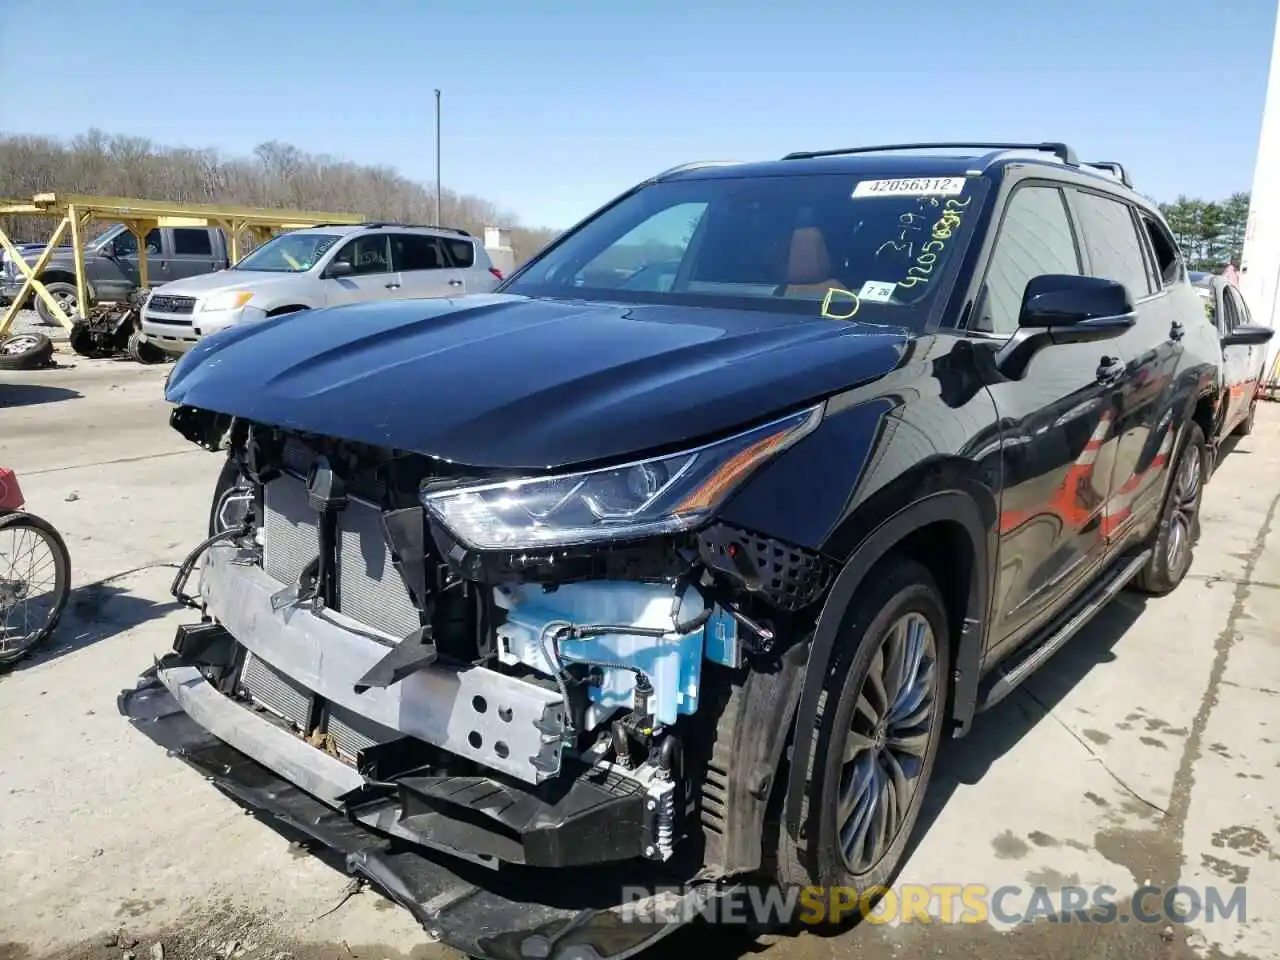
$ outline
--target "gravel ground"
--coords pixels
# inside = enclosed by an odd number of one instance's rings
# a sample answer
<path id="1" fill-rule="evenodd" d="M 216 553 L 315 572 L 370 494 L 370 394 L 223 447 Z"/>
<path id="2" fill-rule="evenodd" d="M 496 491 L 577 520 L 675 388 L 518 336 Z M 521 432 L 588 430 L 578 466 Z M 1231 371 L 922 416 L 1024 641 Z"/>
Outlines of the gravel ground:
<path id="1" fill-rule="evenodd" d="M 66 339 L 66 331 L 60 326 L 56 324 L 46 325 L 34 310 L 20 310 L 17 315 L 13 325 L 6 336 L 15 336 L 19 334 L 33 332 L 45 334 L 55 340 Z"/>

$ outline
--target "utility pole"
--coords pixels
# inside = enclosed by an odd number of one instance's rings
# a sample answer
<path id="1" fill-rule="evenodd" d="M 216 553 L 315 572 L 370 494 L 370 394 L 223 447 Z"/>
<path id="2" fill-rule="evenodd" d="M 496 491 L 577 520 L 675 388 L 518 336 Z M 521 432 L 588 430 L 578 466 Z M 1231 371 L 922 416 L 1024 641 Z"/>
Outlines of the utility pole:
<path id="1" fill-rule="evenodd" d="M 1240 269 L 1240 287 L 1254 323 L 1275 327 L 1280 319 L 1280 306 L 1277 302 L 1280 291 L 1280 10 L 1278 8 L 1247 224 Z M 1271 368 L 1280 345 L 1274 337 L 1267 350 L 1267 372 Z"/>
<path id="2" fill-rule="evenodd" d="M 441 93 L 440 89 L 435 89 L 435 145 L 436 149 L 435 168 L 436 191 L 435 212 L 435 219 L 437 227 L 442 224 L 441 205 L 441 140 L 440 136 L 441 126 L 440 122 L 441 110 Z"/>

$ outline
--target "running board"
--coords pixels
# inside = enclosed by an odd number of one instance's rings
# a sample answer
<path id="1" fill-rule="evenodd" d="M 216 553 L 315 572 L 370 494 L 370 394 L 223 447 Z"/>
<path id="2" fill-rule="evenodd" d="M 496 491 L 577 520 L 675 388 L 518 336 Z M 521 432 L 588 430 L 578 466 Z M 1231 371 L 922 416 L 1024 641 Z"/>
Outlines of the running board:
<path id="1" fill-rule="evenodd" d="M 993 679 L 979 695 L 977 711 L 982 712 L 996 705 L 1011 693 L 1040 667 L 1119 593 L 1138 573 L 1152 555 L 1148 548 L 1126 562 L 1122 561 L 1114 574 L 1086 593 L 1074 606 L 1074 610 L 1045 640 L 1025 651 L 1020 651 L 993 671 Z"/>

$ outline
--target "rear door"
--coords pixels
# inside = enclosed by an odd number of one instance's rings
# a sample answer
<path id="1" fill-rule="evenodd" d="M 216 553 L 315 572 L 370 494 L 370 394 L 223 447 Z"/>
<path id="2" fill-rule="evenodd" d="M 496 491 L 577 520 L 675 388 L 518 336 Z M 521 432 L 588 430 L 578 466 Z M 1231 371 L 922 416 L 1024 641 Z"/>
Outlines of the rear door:
<path id="1" fill-rule="evenodd" d="M 497 285 L 497 278 L 488 272 L 488 264 L 481 265 L 477 263 L 476 242 L 473 238 L 462 237 L 454 238 L 444 237 L 442 244 L 449 258 L 453 273 L 448 283 L 451 289 L 450 296 L 457 296 L 469 293 L 486 292 L 491 290 Z"/>
<path id="2" fill-rule="evenodd" d="M 1109 543 L 1121 541 L 1132 526 L 1140 524 L 1158 510 L 1176 428 L 1172 407 L 1176 373 L 1183 353 L 1184 317 L 1162 279 L 1154 276 L 1140 228 L 1137 208 L 1110 193 L 1077 188 L 1068 194 L 1082 227 L 1083 247 L 1090 275 L 1124 283 L 1136 307 L 1137 323 L 1113 344 L 1125 364 L 1120 384 L 1110 497 L 1105 510 L 1104 528 Z"/>
<path id="3" fill-rule="evenodd" d="M 1265 358 L 1265 346 L 1234 345 L 1223 348 L 1223 374 L 1229 397 L 1227 413 L 1223 428 L 1224 434 L 1228 434 L 1247 414 L 1257 388 L 1257 384 Z M 1221 332 L 1224 337 L 1238 326 L 1250 324 L 1250 319 L 1245 302 L 1237 289 L 1228 284 L 1222 284 L 1222 291 L 1224 324 Z"/>
<path id="4" fill-rule="evenodd" d="M 451 265 L 440 238 L 431 235 L 405 232 L 390 234 L 392 265 L 400 279 L 400 288 L 392 293 L 398 298 L 428 298 L 449 297 L 457 294 L 458 286 L 450 282 L 458 279 L 458 271 Z"/>
<path id="5" fill-rule="evenodd" d="M 180 279 L 210 273 L 216 269 L 215 258 L 217 252 L 209 229 L 202 227 L 178 227 L 172 229 L 173 252 L 168 262 L 170 279 Z"/>
<path id="6" fill-rule="evenodd" d="M 346 262 L 351 264 L 354 272 L 344 277 L 327 277 L 322 280 L 326 304 L 331 305 L 390 299 L 398 295 L 401 284 L 399 276 L 392 268 L 389 237 L 386 233 L 360 235 L 346 243 L 329 263 Z"/>
<path id="7" fill-rule="evenodd" d="M 1103 511 L 1109 494 L 1119 379 L 1113 342 L 1097 344 L 1061 344 L 1037 353 L 1022 379 L 993 382 L 990 389 L 1002 422 L 1002 488 L 999 521 L 999 564 L 993 613 L 995 644 L 1014 647 L 1064 605 L 1104 557 Z M 1015 333 L 1027 281 L 1044 274 L 1083 275 L 1084 266 L 1075 227 L 1062 190 L 1054 183 L 1031 181 L 1016 185 L 1004 208 L 986 271 L 982 299 L 973 327 L 982 337 L 1003 340 Z"/>

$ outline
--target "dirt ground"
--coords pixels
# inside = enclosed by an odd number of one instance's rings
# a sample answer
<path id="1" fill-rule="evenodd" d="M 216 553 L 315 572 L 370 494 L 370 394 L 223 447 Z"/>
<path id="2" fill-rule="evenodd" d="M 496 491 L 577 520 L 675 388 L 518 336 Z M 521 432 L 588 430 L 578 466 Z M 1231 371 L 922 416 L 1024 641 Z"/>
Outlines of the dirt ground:
<path id="1" fill-rule="evenodd" d="M 775 960 L 950 957 L 1172 960 L 1274 957 L 1280 936 L 1280 537 L 1274 517 L 1280 497 L 1280 404 L 1262 404 L 1256 431 L 1229 454 L 1206 491 L 1203 532 L 1191 576 L 1173 595 L 1155 601 L 1124 594 L 1017 693 L 979 720 L 972 734 L 945 749 L 916 847 L 898 883 L 1016 885 L 1007 907 L 1025 911 L 1031 891 L 1109 885 L 1120 903 L 1142 884 L 1195 897 L 1245 888 L 1246 919 L 1142 922 L 1124 910 L 1109 924 L 1070 922 L 1061 914 L 1029 924 L 864 924 L 837 937 L 813 934 L 754 936 L 740 929 L 693 925 L 645 956 L 649 960 L 691 950 L 708 960 L 759 955 Z M 0 462 L 17 470 L 31 508 L 61 529 L 72 553 L 75 593 L 53 645 L 0 681 L 0 960 L 325 960 L 459 957 L 431 942 L 407 913 L 256 820 L 134 730 L 116 713 L 115 696 L 172 643 L 173 627 L 187 619 L 167 594 L 176 563 L 201 535 L 217 462 L 169 430 L 161 388 L 166 369 L 63 355 L 59 370 L 0 374 Z"/>

